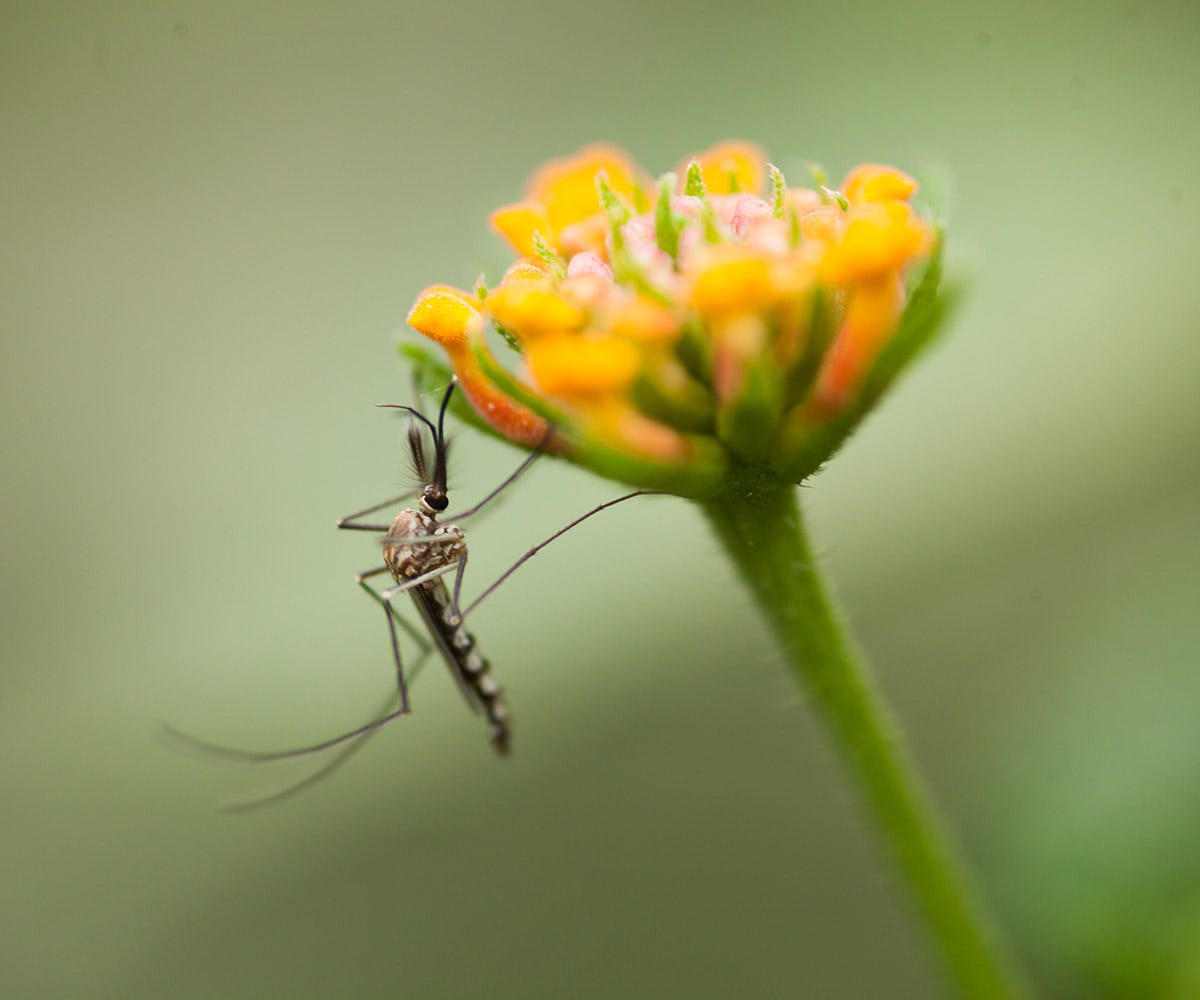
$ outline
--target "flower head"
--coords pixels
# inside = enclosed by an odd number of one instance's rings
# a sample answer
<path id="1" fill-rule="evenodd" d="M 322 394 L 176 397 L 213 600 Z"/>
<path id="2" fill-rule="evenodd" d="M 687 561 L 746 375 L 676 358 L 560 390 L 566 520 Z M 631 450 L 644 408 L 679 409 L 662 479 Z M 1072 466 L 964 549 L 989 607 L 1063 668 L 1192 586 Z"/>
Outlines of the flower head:
<path id="1" fill-rule="evenodd" d="M 800 482 L 831 455 L 932 332 L 940 315 L 940 235 L 909 203 L 917 183 L 896 169 L 871 163 L 851 170 L 839 188 L 789 188 L 780 173 L 749 143 L 715 145 L 654 182 L 620 150 L 596 145 L 542 167 L 531 180 L 524 200 L 493 212 L 492 225 L 520 255 L 496 286 L 471 293 L 440 285 L 422 291 L 408 318 L 412 327 L 443 347 L 478 417 L 498 434 L 529 448 L 549 439 L 552 450 L 604 474 L 640 486 L 700 497 L 719 492 L 734 467 L 755 466 L 783 481 Z M 522 356 L 514 372 L 496 360 L 485 340 L 491 328 Z"/>

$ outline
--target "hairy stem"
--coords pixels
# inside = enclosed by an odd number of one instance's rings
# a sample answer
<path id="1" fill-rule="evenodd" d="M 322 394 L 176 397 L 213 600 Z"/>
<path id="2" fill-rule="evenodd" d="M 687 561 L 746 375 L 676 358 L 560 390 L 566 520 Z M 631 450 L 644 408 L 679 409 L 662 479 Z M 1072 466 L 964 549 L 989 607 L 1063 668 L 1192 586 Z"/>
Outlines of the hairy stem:
<path id="1" fill-rule="evenodd" d="M 944 831 L 930 795 L 911 760 L 893 722 L 842 623 L 820 575 L 807 538 L 794 487 L 769 482 L 703 502 L 705 513 L 778 639 L 794 678 L 823 718 L 854 780 L 858 785 L 964 1000 L 1013 1000 L 1027 996 L 1025 986 L 1000 945 L 967 874 Z"/>

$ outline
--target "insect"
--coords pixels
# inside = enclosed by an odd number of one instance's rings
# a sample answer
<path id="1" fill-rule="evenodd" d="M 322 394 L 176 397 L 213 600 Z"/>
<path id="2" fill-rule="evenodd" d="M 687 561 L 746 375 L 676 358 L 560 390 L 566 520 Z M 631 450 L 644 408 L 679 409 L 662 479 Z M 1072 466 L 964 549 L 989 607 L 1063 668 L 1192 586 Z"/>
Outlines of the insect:
<path id="1" fill-rule="evenodd" d="M 417 509 L 405 509 L 396 515 L 391 525 L 364 523 L 360 519 L 396 503 L 402 498 L 393 498 L 340 519 L 339 528 L 383 533 L 382 546 L 384 565 L 359 574 L 357 580 L 385 609 L 395 663 L 401 715 L 409 711 L 408 695 L 397 629 L 398 617 L 391 601 L 401 593 L 409 593 L 430 636 L 470 705 L 487 718 L 489 740 L 500 755 L 509 753 L 511 736 L 507 703 L 474 636 L 466 629 L 460 607 L 461 586 L 467 563 L 467 546 L 464 533 L 456 524 L 439 524 L 436 518 L 447 510 L 447 445 L 444 428 L 445 412 L 455 386 L 452 381 L 442 400 L 436 426 L 413 407 L 396 404 L 388 405 L 408 412 L 432 434 L 433 457 L 427 455 L 423 441 L 423 428 L 417 423 L 409 424 L 408 441 L 413 465 L 421 481 Z M 535 452 L 502 486 L 462 516 L 473 515 L 525 470 L 540 452 Z M 370 587 L 366 580 L 389 572 L 396 584 L 380 592 Z M 455 574 L 453 595 L 443 579 L 453 570 Z"/>
<path id="2" fill-rule="evenodd" d="M 460 600 L 468 553 L 465 534 L 456 524 L 437 521 L 449 508 L 447 481 L 448 446 L 444 420 L 456 384 L 452 380 L 441 400 L 435 424 L 415 408 L 401 404 L 382 404 L 411 415 L 407 438 L 412 465 L 421 483 L 418 488 L 340 518 L 338 528 L 380 534 L 383 564 L 358 574 L 357 582 L 385 611 L 397 683 L 381 713 L 365 724 L 318 743 L 280 751 L 249 751 L 208 743 L 167 726 L 166 737 L 175 746 L 202 754 L 254 763 L 271 763 L 337 751 L 331 758 L 305 776 L 279 788 L 238 799 L 227 805 L 233 811 L 245 811 L 287 798 L 322 779 L 341 766 L 384 726 L 411 713 L 408 685 L 432 651 L 439 653 L 471 707 L 486 718 L 488 739 L 497 753 L 505 757 L 511 750 L 511 725 L 507 701 L 472 633 L 464 626 L 465 617 L 543 547 L 599 512 L 637 496 L 654 495 L 655 491 L 635 491 L 598 505 L 529 549 L 463 611 Z M 555 433 L 551 426 L 537 448 L 510 475 L 477 504 L 455 515 L 456 521 L 472 517 L 510 486 L 545 452 Z M 395 599 L 406 593 L 411 596 L 424 628 L 415 628 L 396 610 Z M 400 511 L 389 524 L 363 520 L 416 496 L 417 506 Z M 418 655 L 406 669 L 399 639 L 403 630 L 419 650 Z M 394 584 L 378 590 L 370 582 L 388 573 Z M 453 572 L 452 589 L 445 582 Z"/>

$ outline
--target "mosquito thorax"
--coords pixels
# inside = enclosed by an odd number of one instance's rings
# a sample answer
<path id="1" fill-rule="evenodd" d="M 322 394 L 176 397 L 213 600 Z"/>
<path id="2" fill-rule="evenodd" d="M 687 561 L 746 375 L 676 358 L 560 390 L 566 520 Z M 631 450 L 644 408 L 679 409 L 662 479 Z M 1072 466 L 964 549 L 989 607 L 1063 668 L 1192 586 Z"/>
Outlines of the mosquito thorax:
<path id="1" fill-rule="evenodd" d="M 383 539 L 382 548 L 385 563 L 396 581 L 412 579 L 417 576 L 453 564 L 466 549 L 465 534 L 455 525 L 438 523 L 433 515 L 417 509 L 406 509 L 398 514 Z M 430 544 L 430 538 L 447 539 L 436 544 Z"/>

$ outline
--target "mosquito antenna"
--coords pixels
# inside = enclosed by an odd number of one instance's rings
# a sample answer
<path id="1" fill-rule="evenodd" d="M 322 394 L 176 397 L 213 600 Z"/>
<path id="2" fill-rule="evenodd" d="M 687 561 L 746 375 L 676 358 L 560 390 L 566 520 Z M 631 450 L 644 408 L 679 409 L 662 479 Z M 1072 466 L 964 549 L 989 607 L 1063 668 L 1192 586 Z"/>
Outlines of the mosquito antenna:
<path id="1" fill-rule="evenodd" d="M 435 462 L 433 483 L 443 496 L 447 491 L 447 467 L 448 449 L 444 429 L 444 422 L 448 405 L 456 385 L 456 380 L 452 378 L 443 397 L 439 411 L 437 427 L 435 435 Z"/>
<path id="2" fill-rule="evenodd" d="M 413 407 L 405 404 L 376 404 L 378 408 L 391 408 L 403 410 L 423 422 L 429 429 L 432 434 L 437 435 L 437 428 L 420 411 Z"/>
<path id="3" fill-rule="evenodd" d="M 423 487 L 430 482 L 420 427 L 411 422 L 408 427 L 408 438 L 411 458 L 415 473 Z"/>
<path id="4" fill-rule="evenodd" d="M 455 512 L 453 516 L 458 520 L 474 515 L 521 476 L 536 460 L 545 454 L 556 432 L 554 426 L 549 425 L 532 453 L 497 487 L 476 505 L 461 513 Z"/>
<path id="5" fill-rule="evenodd" d="M 531 548 L 495 581 L 488 587 L 461 613 L 464 618 L 503 583 L 523 564 L 552 542 L 587 519 L 606 509 L 638 496 L 667 495 L 665 491 L 638 490 L 601 504 L 572 521 L 541 542 Z"/>

